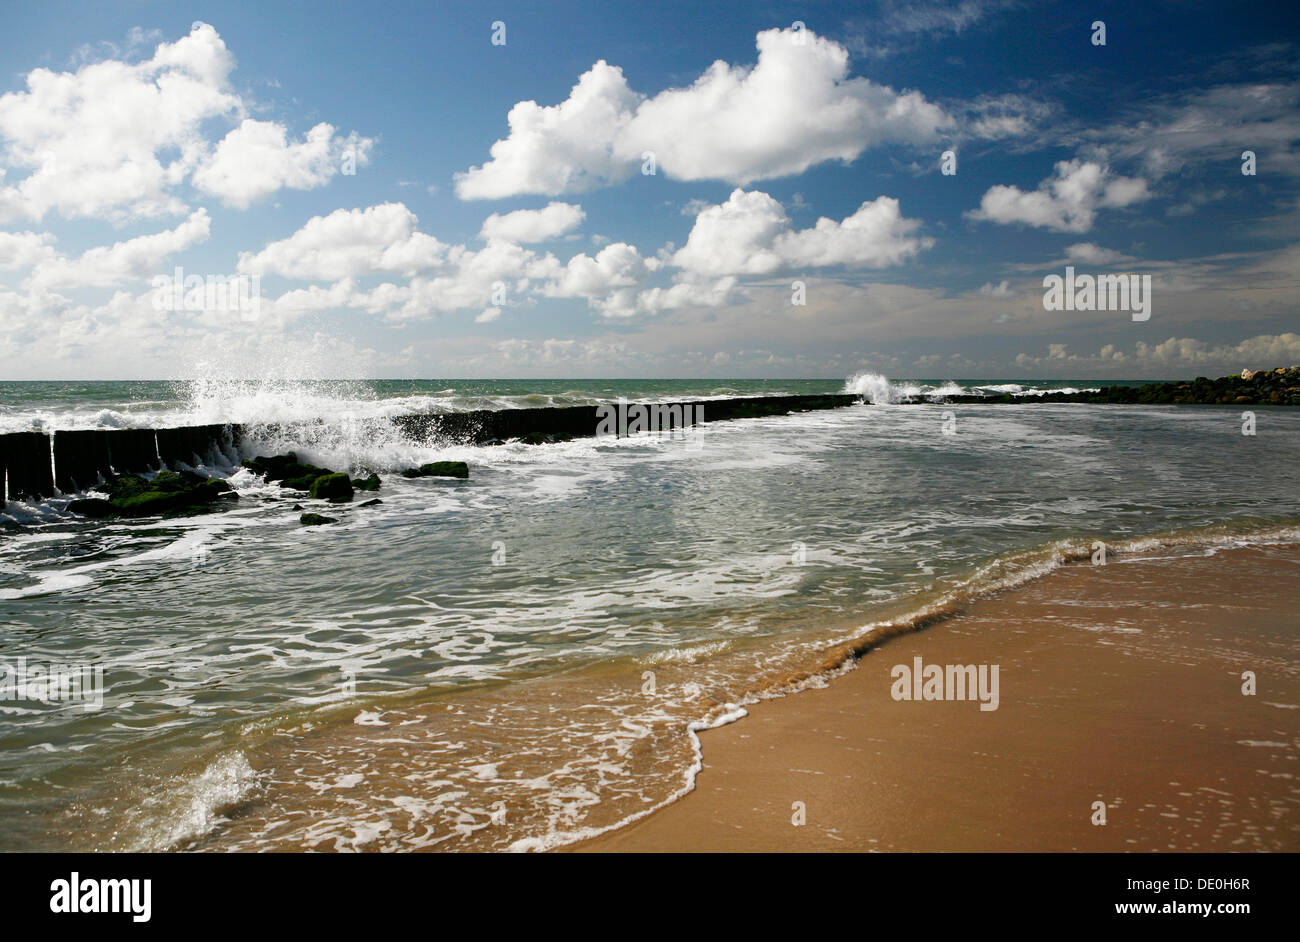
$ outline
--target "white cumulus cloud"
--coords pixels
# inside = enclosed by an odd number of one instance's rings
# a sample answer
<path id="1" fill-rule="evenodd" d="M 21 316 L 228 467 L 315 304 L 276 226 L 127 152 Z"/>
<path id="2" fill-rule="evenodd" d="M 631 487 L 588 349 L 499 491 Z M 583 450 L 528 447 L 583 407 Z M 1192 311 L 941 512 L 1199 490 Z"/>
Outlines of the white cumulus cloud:
<path id="1" fill-rule="evenodd" d="M 1105 165 L 1077 160 L 1057 162 L 1052 177 L 1046 178 L 1035 191 L 1024 191 L 1015 186 L 995 185 L 984 194 L 979 209 L 969 212 L 970 218 L 1006 224 L 1018 223 L 1065 232 L 1085 232 L 1091 229 L 1098 208 L 1123 208 L 1151 197 L 1145 179 L 1113 175 Z"/>
<path id="2" fill-rule="evenodd" d="M 480 236 L 485 239 L 495 238 L 518 243 L 532 243 L 545 241 L 562 235 L 577 227 L 585 218 L 585 212 L 577 205 L 560 202 L 551 202 L 542 210 L 520 210 L 504 214 L 492 214 L 483 223 Z"/>
<path id="3" fill-rule="evenodd" d="M 362 209 L 337 210 L 327 216 L 314 217 L 288 238 L 271 243 L 258 253 L 241 253 L 238 268 L 242 274 L 276 274 L 295 279 L 330 281 L 382 272 L 413 273 L 443 264 L 447 247 L 436 239 L 417 230 L 418 218 L 402 203 L 387 203 Z"/>
<path id="4" fill-rule="evenodd" d="M 556 106 L 539 106 L 535 101 L 522 101 L 512 107 L 507 117 L 511 135 L 491 145 L 491 160 L 456 177 L 456 192 L 463 199 L 492 199 L 530 193 L 554 195 L 584 191 L 626 178 L 632 171 L 628 159 L 614 156 L 613 143 L 618 131 L 629 122 L 638 98 L 629 88 L 621 70 L 601 60 L 580 78 L 565 101 Z"/>
<path id="5" fill-rule="evenodd" d="M 143 278 L 159 273 L 163 261 L 171 255 L 207 240 L 210 232 L 210 220 L 206 210 L 198 209 L 184 222 L 172 229 L 90 249 L 76 258 L 56 257 L 35 266 L 27 283 L 34 292 L 41 293 L 58 288 L 111 287 L 133 279 Z"/>
<path id="6" fill-rule="evenodd" d="M 522 101 L 509 112 L 510 135 L 492 145 L 490 161 L 457 176 L 457 194 L 463 199 L 498 198 L 529 193 L 551 195 L 581 191 L 626 179 L 643 166 L 647 152 L 653 155 L 656 172 L 681 180 L 722 180 L 739 184 L 797 173 L 826 160 L 851 161 L 869 147 L 887 143 L 928 144 L 955 121 L 917 91 L 899 92 L 866 79 L 848 77 L 848 52 L 840 45 L 807 31 L 771 29 L 757 35 L 758 60 L 751 68 L 715 61 L 691 86 L 666 90 L 648 99 L 630 89 L 621 70 L 601 60 L 580 78 L 566 101 L 550 107 Z"/>
<path id="7" fill-rule="evenodd" d="M 332 125 L 321 123 L 312 128 L 299 143 L 288 142 L 286 129 L 277 123 L 247 119 L 222 139 L 211 156 L 194 173 L 193 182 L 200 190 L 218 197 L 231 206 L 242 208 L 283 188 L 312 189 L 325 183 L 338 171 L 348 151 L 358 166 L 368 162 L 371 142 L 355 135 L 345 138 L 335 135 Z"/>
<path id="8" fill-rule="evenodd" d="M 847 264 L 871 267 L 884 267 L 898 264 L 933 244 L 933 240 L 915 235 L 920 222 L 902 217 L 898 200 L 885 196 L 863 203 L 856 212 L 839 222 L 823 216 L 812 229 L 795 230 L 782 205 L 766 193 L 737 188 L 726 202 L 700 211 L 685 246 L 672 256 L 672 264 L 696 275 L 710 276 L 771 274 L 779 270 Z"/>
<path id="9" fill-rule="evenodd" d="M 115 222 L 187 212 L 181 187 L 187 182 L 240 208 L 283 187 L 310 188 L 324 183 L 339 169 L 334 157 L 351 145 L 363 163 L 372 143 L 367 138 L 336 136 L 329 125 L 318 124 L 303 140 L 291 143 L 282 124 L 244 119 L 250 105 L 230 87 L 235 60 L 214 27 L 196 22 L 189 34 L 172 43 L 158 43 L 151 58 L 135 63 L 114 59 L 83 65 L 73 73 L 38 68 L 26 75 L 26 90 L 0 95 L 0 152 L 11 182 L 0 177 L 0 223 L 22 218 L 39 220 L 52 211 L 66 218 L 105 218 Z M 209 134 L 240 119 L 241 123 L 214 145 Z"/>

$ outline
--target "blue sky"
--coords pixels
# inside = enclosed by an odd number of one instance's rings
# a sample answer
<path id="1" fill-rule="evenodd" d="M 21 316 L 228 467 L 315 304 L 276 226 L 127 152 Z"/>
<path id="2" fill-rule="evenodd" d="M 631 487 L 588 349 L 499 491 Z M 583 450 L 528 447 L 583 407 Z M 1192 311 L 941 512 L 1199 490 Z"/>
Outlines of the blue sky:
<path id="1" fill-rule="evenodd" d="M 1174 377 L 1300 362 L 1296 296 L 1300 275 L 1300 10 L 1194 2 L 1087 5 L 967 0 L 957 4 L 599 4 L 339 3 L 39 3 L 5 11 L 0 57 L 0 378 L 180 378 L 207 374 L 354 377 L 633 376 L 838 377 L 867 368 L 897 377 Z M 1071 265 L 1078 273 L 1150 275 L 1151 319 L 1136 322 L 1127 311 L 1046 311 L 1042 279 Z M 181 267 L 187 276 L 257 278 L 257 310 L 225 303 L 160 307 L 156 281 Z M 1244 150 L 1255 153 L 1255 174 L 1242 174 Z M 956 173 L 941 172 L 944 151 L 955 154 Z"/>

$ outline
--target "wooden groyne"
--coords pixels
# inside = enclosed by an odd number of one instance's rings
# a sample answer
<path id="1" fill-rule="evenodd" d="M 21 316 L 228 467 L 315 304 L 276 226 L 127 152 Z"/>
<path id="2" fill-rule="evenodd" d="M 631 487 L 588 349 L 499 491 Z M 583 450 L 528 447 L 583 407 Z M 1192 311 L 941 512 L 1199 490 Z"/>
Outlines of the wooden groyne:
<path id="1" fill-rule="evenodd" d="M 186 465 L 238 464 L 247 427 L 236 424 L 214 424 L 178 428 L 57 431 L 52 434 L 32 431 L 0 434 L 0 475 L 5 499 L 36 499 L 87 490 L 112 474 L 143 473 Z M 515 440 L 536 443 L 597 436 L 604 415 L 599 405 L 434 413 L 395 417 L 388 420 L 412 441 L 433 444 L 442 442 L 480 445 Z M 635 403 L 611 404 L 632 413 L 646 405 L 672 412 L 677 427 L 690 424 L 844 407 L 862 400 L 860 396 L 841 394 L 751 397 L 654 404 Z"/>

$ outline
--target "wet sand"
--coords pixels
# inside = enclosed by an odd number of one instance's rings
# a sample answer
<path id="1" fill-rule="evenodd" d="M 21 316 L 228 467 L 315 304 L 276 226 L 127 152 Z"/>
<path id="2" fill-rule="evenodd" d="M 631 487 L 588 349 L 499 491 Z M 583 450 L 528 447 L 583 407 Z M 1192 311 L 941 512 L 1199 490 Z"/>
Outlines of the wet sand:
<path id="1" fill-rule="evenodd" d="M 1024 587 L 975 603 L 967 612 L 929 628 L 887 641 L 826 687 L 758 703 L 738 722 L 701 734 L 705 765 L 691 794 L 639 822 L 566 849 L 580 851 L 1298 851 L 1300 839 L 1300 546 L 1279 546 L 1159 559 L 1110 560 L 1108 565 L 1072 564 Z M 998 665 L 998 709 L 981 711 L 978 700 L 894 700 L 892 669 L 920 658 L 924 665 Z M 1256 676 L 1256 694 L 1242 694 L 1247 670 Z"/>

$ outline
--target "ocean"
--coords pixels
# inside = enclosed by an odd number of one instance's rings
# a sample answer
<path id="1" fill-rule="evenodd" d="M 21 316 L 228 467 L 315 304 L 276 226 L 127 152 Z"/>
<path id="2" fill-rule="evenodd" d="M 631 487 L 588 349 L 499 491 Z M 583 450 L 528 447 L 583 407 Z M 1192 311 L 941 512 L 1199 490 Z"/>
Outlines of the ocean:
<path id="1" fill-rule="evenodd" d="M 232 463 L 193 470 L 227 478 L 240 496 L 212 514 L 90 522 L 66 511 L 72 495 L 6 504 L 0 514 L 0 671 L 67 665 L 103 676 L 102 703 L 0 698 L 0 850 L 545 850 L 633 821 L 688 791 L 701 764 L 697 731 L 737 719 L 758 698 L 789 695 L 851 668 L 864 639 L 918 625 L 1066 563 L 1145 553 L 1212 553 L 1224 546 L 1300 540 L 1300 412 L 1256 406 L 1254 435 L 1245 435 L 1239 406 L 946 405 L 943 394 L 1096 388 L 1101 382 L 893 379 L 866 373 L 843 380 L 589 380 L 297 382 L 0 382 L 0 432 L 246 423 L 243 457 L 293 450 L 312 464 L 381 474 L 380 506 L 328 505 L 337 525 L 302 528 L 298 514 L 327 505 L 292 495 Z M 861 393 L 864 404 L 833 410 L 707 424 L 688 440 L 647 434 L 536 445 L 411 444 L 381 418 L 421 412 L 831 392 Z M 469 480 L 402 479 L 401 469 L 436 459 L 468 462 Z M 895 404 L 918 393 L 938 399 L 927 405 Z"/>

